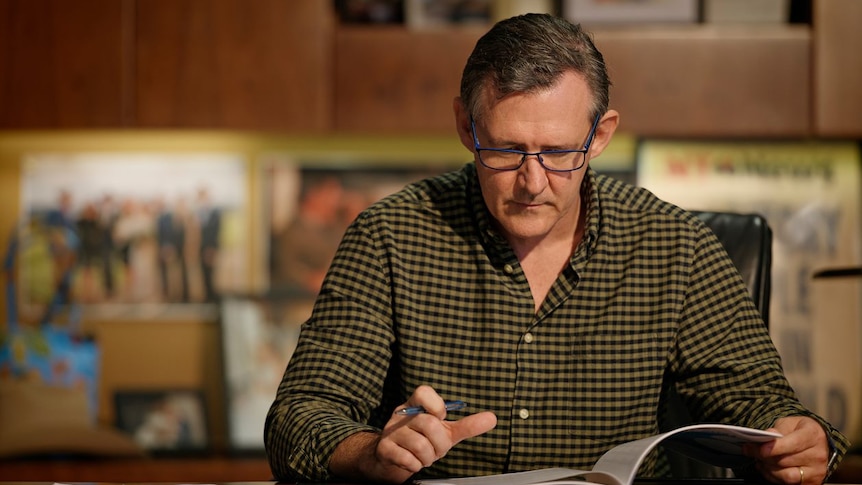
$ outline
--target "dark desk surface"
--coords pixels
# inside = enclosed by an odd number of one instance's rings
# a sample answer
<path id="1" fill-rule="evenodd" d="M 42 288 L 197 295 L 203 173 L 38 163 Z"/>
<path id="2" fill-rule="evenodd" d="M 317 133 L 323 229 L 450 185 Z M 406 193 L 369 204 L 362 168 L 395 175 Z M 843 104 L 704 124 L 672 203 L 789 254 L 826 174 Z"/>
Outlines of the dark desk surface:
<path id="1" fill-rule="evenodd" d="M 168 483 L 183 484 L 202 483 L 213 484 L 217 483 L 273 485 L 271 473 L 266 459 L 262 457 L 241 457 L 218 456 L 214 457 L 184 458 L 92 459 L 64 460 L 60 459 L 0 460 L 0 485 L 26 484 L 33 485 L 60 483 L 116 484 L 121 483 Z M 831 478 L 829 483 L 842 484 L 862 484 L 862 454 L 847 455 Z M 639 480 L 635 485 L 738 485 L 744 483 L 740 480 Z"/>
<path id="2" fill-rule="evenodd" d="M 192 483 L 259 482 L 272 481 L 272 476 L 267 460 L 261 457 L 237 457 L 219 456 L 217 457 L 160 458 L 127 458 L 105 459 L 93 458 L 71 459 L 44 459 L 0 460 L 0 482 L 63 482 L 142 483 L 159 482 Z"/>
<path id="3" fill-rule="evenodd" d="M 645 479 L 637 479 L 634 485 L 754 485 L 770 485 L 765 483 L 747 482 L 737 479 L 684 479 L 680 480 L 666 479 L 659 480 Z M 91 485 L 127 485 L 133 483 L 140 485 L 144 485 L 149 482 L 77 482 L 65 481 L 60 482 L 50 481 L 0 481 L 0 485 L 56 485 L 60 484 Z M 293 485 L 291 484 L 284 484 L 272 481 L 237 481 L 235 482 L 205 482 L 209 485 L 211 484 L 228 485 Z M 188 485 L 188 482 L 150 482 L 153 485 L 166 485 L 170 483 Z M 847 484 L 842 483 L 828 482 L 834 485 L 860 485 L 859 483 Z M 333 482 L 328 485 L 355 485 L 346 483 L 337 483 Z"/>

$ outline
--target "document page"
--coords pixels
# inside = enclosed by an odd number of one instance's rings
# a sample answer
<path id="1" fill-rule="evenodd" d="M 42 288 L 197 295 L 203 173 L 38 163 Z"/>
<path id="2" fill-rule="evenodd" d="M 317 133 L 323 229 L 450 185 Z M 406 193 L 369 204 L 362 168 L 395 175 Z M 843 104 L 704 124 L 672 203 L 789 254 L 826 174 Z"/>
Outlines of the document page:
<path id="1" fill-rule="evenodd" d="M 742 445 L 746 443 L 761 443 L 773 440 L 782 435 L 773 432 L 723 424 L 696 424 L 649 437 L 621 444 L 608 451 L 598 460 L 590 471 L 586 471 L 564 468 L 550 468 L 488 476 L 419 481 L 423 485 L 529 485 L 538 484 L 551 485 L 592 483 L 606 485 L 631 485 L 642 462 L 657 445 L 661 444 L 678 451 L 690 457 L 716 466 L 731 467 L 740 466 L 750 460 L 742 454 Z"/>

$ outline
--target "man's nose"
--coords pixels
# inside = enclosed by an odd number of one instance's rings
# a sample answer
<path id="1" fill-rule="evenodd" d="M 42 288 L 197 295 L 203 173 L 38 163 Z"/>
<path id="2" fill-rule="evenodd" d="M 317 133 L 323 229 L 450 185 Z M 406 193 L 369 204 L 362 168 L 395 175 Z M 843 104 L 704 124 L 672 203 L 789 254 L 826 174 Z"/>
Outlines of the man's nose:
<path id="1" fill-rule="evenodd" d="M 525 155 L 525 161 L 520 169 L 522 176 L 524 187 L 531 195 L 536 195 L 542 192 L 548 183 L 547 172 L 541 162 L 541 154 L 535 154 L 533 155 Z"/>

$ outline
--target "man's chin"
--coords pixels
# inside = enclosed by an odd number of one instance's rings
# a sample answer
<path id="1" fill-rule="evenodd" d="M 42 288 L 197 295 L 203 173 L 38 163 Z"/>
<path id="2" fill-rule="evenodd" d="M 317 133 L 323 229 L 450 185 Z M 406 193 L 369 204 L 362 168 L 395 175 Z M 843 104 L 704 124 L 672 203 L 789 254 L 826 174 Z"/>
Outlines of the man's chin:
<path id="1" fill-rule="evenodd" d="M 528 241 L 539 239 L 547 235 L 548 231 L 546 227 L 533 224 L 514 224 L 510 223 L 502 225 L 503 232 L 506 234 L 509 240 Z"/>

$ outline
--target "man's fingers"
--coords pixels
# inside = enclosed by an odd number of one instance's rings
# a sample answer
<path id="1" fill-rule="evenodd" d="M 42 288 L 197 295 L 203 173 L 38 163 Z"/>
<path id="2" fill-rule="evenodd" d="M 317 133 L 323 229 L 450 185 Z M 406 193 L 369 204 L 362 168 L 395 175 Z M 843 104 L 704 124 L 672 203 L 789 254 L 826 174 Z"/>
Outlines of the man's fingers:
<path id="1" fill-rule="evenodd" d="M 451 437 L 454 444 L 466 439 L 482 434 L 494 428 L 497 423 L 496 415 L 489 411 L 469 415 L 457 421 L 451 422 Z"/>
<path id="2" fill-rule="evenodd" d="M 408 471 L 412 474 L 418 472 L 424 466 L 420 459 L 414 453 L 391 440 L 382 440 L 378 446 L 377 455 L 385 467 L 397 467 Z"/>

